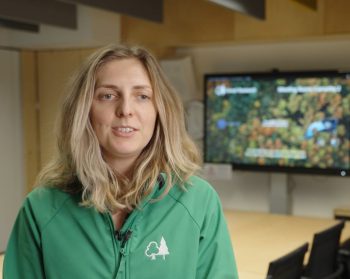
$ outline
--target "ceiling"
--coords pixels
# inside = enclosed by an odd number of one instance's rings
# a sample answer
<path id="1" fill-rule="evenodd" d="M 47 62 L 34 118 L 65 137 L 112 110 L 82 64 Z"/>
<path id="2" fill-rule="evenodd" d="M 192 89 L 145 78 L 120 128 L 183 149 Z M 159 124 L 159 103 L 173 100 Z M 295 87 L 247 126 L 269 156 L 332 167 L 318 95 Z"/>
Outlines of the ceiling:
<path id="1" fill-rule="evenodd" d="M 145 19 L 157 22 L 162 22 L 163 12 L 163 0 L 147 0 L 147 6 L 144 0 L 63 0 L 0 0 L 0 26 L 8 28 L 18 29 L 31 32 L 40 32 L 40 24 L 46 24 L 71 29 L 77 29 L 77 5 L 80 4 L 128 15 Z"/>
<path id="2" fill-rule="evenodd" d="M 163 0 L 147 0 L 146 5 L 144 0 L 55 0 L 0 0 L 0 26 L 7 28 L 17 29 L 30 32 L 40 32 L 40 24 L 46 24 L 71 29 L 77 29 L 77 4 L 85 5 L 114 12 L 144 19 L 156 22 L 161 23 L 163 19 Z M 244 13 L 257 18 L 261 20 L 265 20 L 265 0 L 202 0 L 208 1 L 213 3 L 238 12 Z M 292 0 L 300 3 L 312 9 L 317 9 L 317 0 Z"/>

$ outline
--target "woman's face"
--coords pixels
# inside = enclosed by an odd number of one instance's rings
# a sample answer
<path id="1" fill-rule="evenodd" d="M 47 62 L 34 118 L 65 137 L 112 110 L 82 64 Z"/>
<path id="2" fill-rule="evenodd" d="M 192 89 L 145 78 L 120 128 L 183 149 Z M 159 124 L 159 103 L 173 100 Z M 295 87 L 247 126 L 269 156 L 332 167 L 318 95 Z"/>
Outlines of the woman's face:
<path id="1" fill-rule="evenodd" d="M 96 76 L 96 84 L 92 106 L 90 112 L 90 119 L 94 130 L 97 136 L 105 160 L 109 163 L 117 162 L 125 159 L 129 162 L 134 162 L 151 139 L 155 126 L 157 114 L 156 108 L 154 102 L 154 94 L 148 74 L 146 70 L 139 60 L 132 58 L 109 61 L 99 69 Z"/>

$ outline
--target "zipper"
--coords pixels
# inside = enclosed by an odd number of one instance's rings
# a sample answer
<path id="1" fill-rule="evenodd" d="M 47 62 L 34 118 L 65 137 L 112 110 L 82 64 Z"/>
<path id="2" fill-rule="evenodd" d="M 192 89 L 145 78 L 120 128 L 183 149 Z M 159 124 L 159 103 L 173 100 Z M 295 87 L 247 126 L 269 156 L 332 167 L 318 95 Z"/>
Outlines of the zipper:
<path id="1" fill-rule="evenodd" d="M 123 233 L 120 231 L 115 231 L 114 238 L 116 239 L 114 240 L 117 244 L 118 250 L 118 257 L 116 261 L 117 267 L 116 277 L 114 278 L 121 278 L 125 279 L 128 278 L 128 272 L 126 264 L 128 252 L 127 251 L 127 242 L 130 238 L 132 234 L 132 230 L 128 229 Z"/>
<path id="2" fill-rule="evenodd" d="M 127 248 L 127 242 L 130 238 L 132 234 L 132 230 L 131 229 L 134 225 L 136 220 L 138 219 L 138 215 L 142 213 L 136 207 L 131 213 L 124 224 L 120 230 L 116 231 L 115 232 L 115 228 L 111 213 L 107 213 L 111 229 L 113 233 L 114 239 L 113 241 L 115 249 L 115 255 L 117 257 L 116 262 L 117 272 L 117 276 L 120 271 L 122 262 L 125 265 L 126 256 L 128 255 Z M 148 206 L 151 199 L 155 194 L 160 187 L 159 186 L 163 186 L 164 182 L 164 178 L 162 176 L 162 181 L 156 181 L 157 184 L 153 190 L 145 200 L 140 208 L 143 210 Z M 121 272 L 127 272 L 126 270 Z"/>
<path id="3" fill-rule="evenodd" d="M 115 261 L 116 275 L 120 267 L 120 259 L 121 257 L 119 251 L 119 243 L 116 238 L 115 234 L 115 230 L 113 221 L 111 215 L 108 213 L 105 214 L 105 215 L 109 224 L 109 225 L 111 232 L 113 246 L 114 250 Z"/>
<path id="4" fill-rule="evenodd" d="M 132 234 L 132 230 L 128 229 L 124 234 L 119 233 L 120 237 L 120 238 L 117 239 L 122 241 L 120 247 L 120 252 L 124 257 L 126 254 L 125 246 L 127 241 L 128 241 Z"/>

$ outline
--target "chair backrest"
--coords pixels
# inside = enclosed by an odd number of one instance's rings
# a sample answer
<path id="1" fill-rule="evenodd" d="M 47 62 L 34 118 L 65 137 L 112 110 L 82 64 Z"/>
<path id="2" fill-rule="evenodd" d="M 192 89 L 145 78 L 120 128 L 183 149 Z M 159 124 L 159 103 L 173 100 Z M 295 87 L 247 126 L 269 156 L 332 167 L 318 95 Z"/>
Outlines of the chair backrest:
<path id="1" fill-rule="evenodd" d="M 337 256 L 338 254 L 339 244 L 341 232 L 344 227 L 344 222 L 341 222 L 325 230 L 315 234 L 314 237 L 310 254 L 309 260 L 304 272 L 304 276 L 317 279 L 326 277 L 335 272 L 338 268 Z"/>
<path id="2" fill-rule="evenodd" d="M 308 248 L 308 243 L 303 244 L 303 245 L 287 254 L 273 261 L 271 261 L 269 265 L 267 279 L 300 279 L 303 270 L 303 266 L 304 256 Z"/>
<path id="3" fill-rule="evenodd" d="M 339 250 L 339 260 L 342 264 L 343 262 L 344 269 L 343 274 L 343 278 L 350 278 L 350 238 L 347 239 L 341 243 Z"/>

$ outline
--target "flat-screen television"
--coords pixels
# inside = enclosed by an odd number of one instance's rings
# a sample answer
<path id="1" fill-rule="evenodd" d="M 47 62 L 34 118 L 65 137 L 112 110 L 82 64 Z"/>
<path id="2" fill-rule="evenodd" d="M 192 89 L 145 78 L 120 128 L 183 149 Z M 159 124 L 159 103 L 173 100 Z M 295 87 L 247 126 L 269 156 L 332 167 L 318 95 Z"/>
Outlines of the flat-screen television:
<path id="1" fill-rule="evenodd" d="M 333 71 L 320 71 L 316 72 L 281 72 L 259 73 L 223 74 L 206 74 L 204 78 L 205 101 L 204 154 L 204 162 L 232 164 L 234 169 L 284 172 L 328 174 L 346 176 L 350 175 L 350 145 L 349 141 L 350 133 L 350 73 L 344 73 Z"/>

